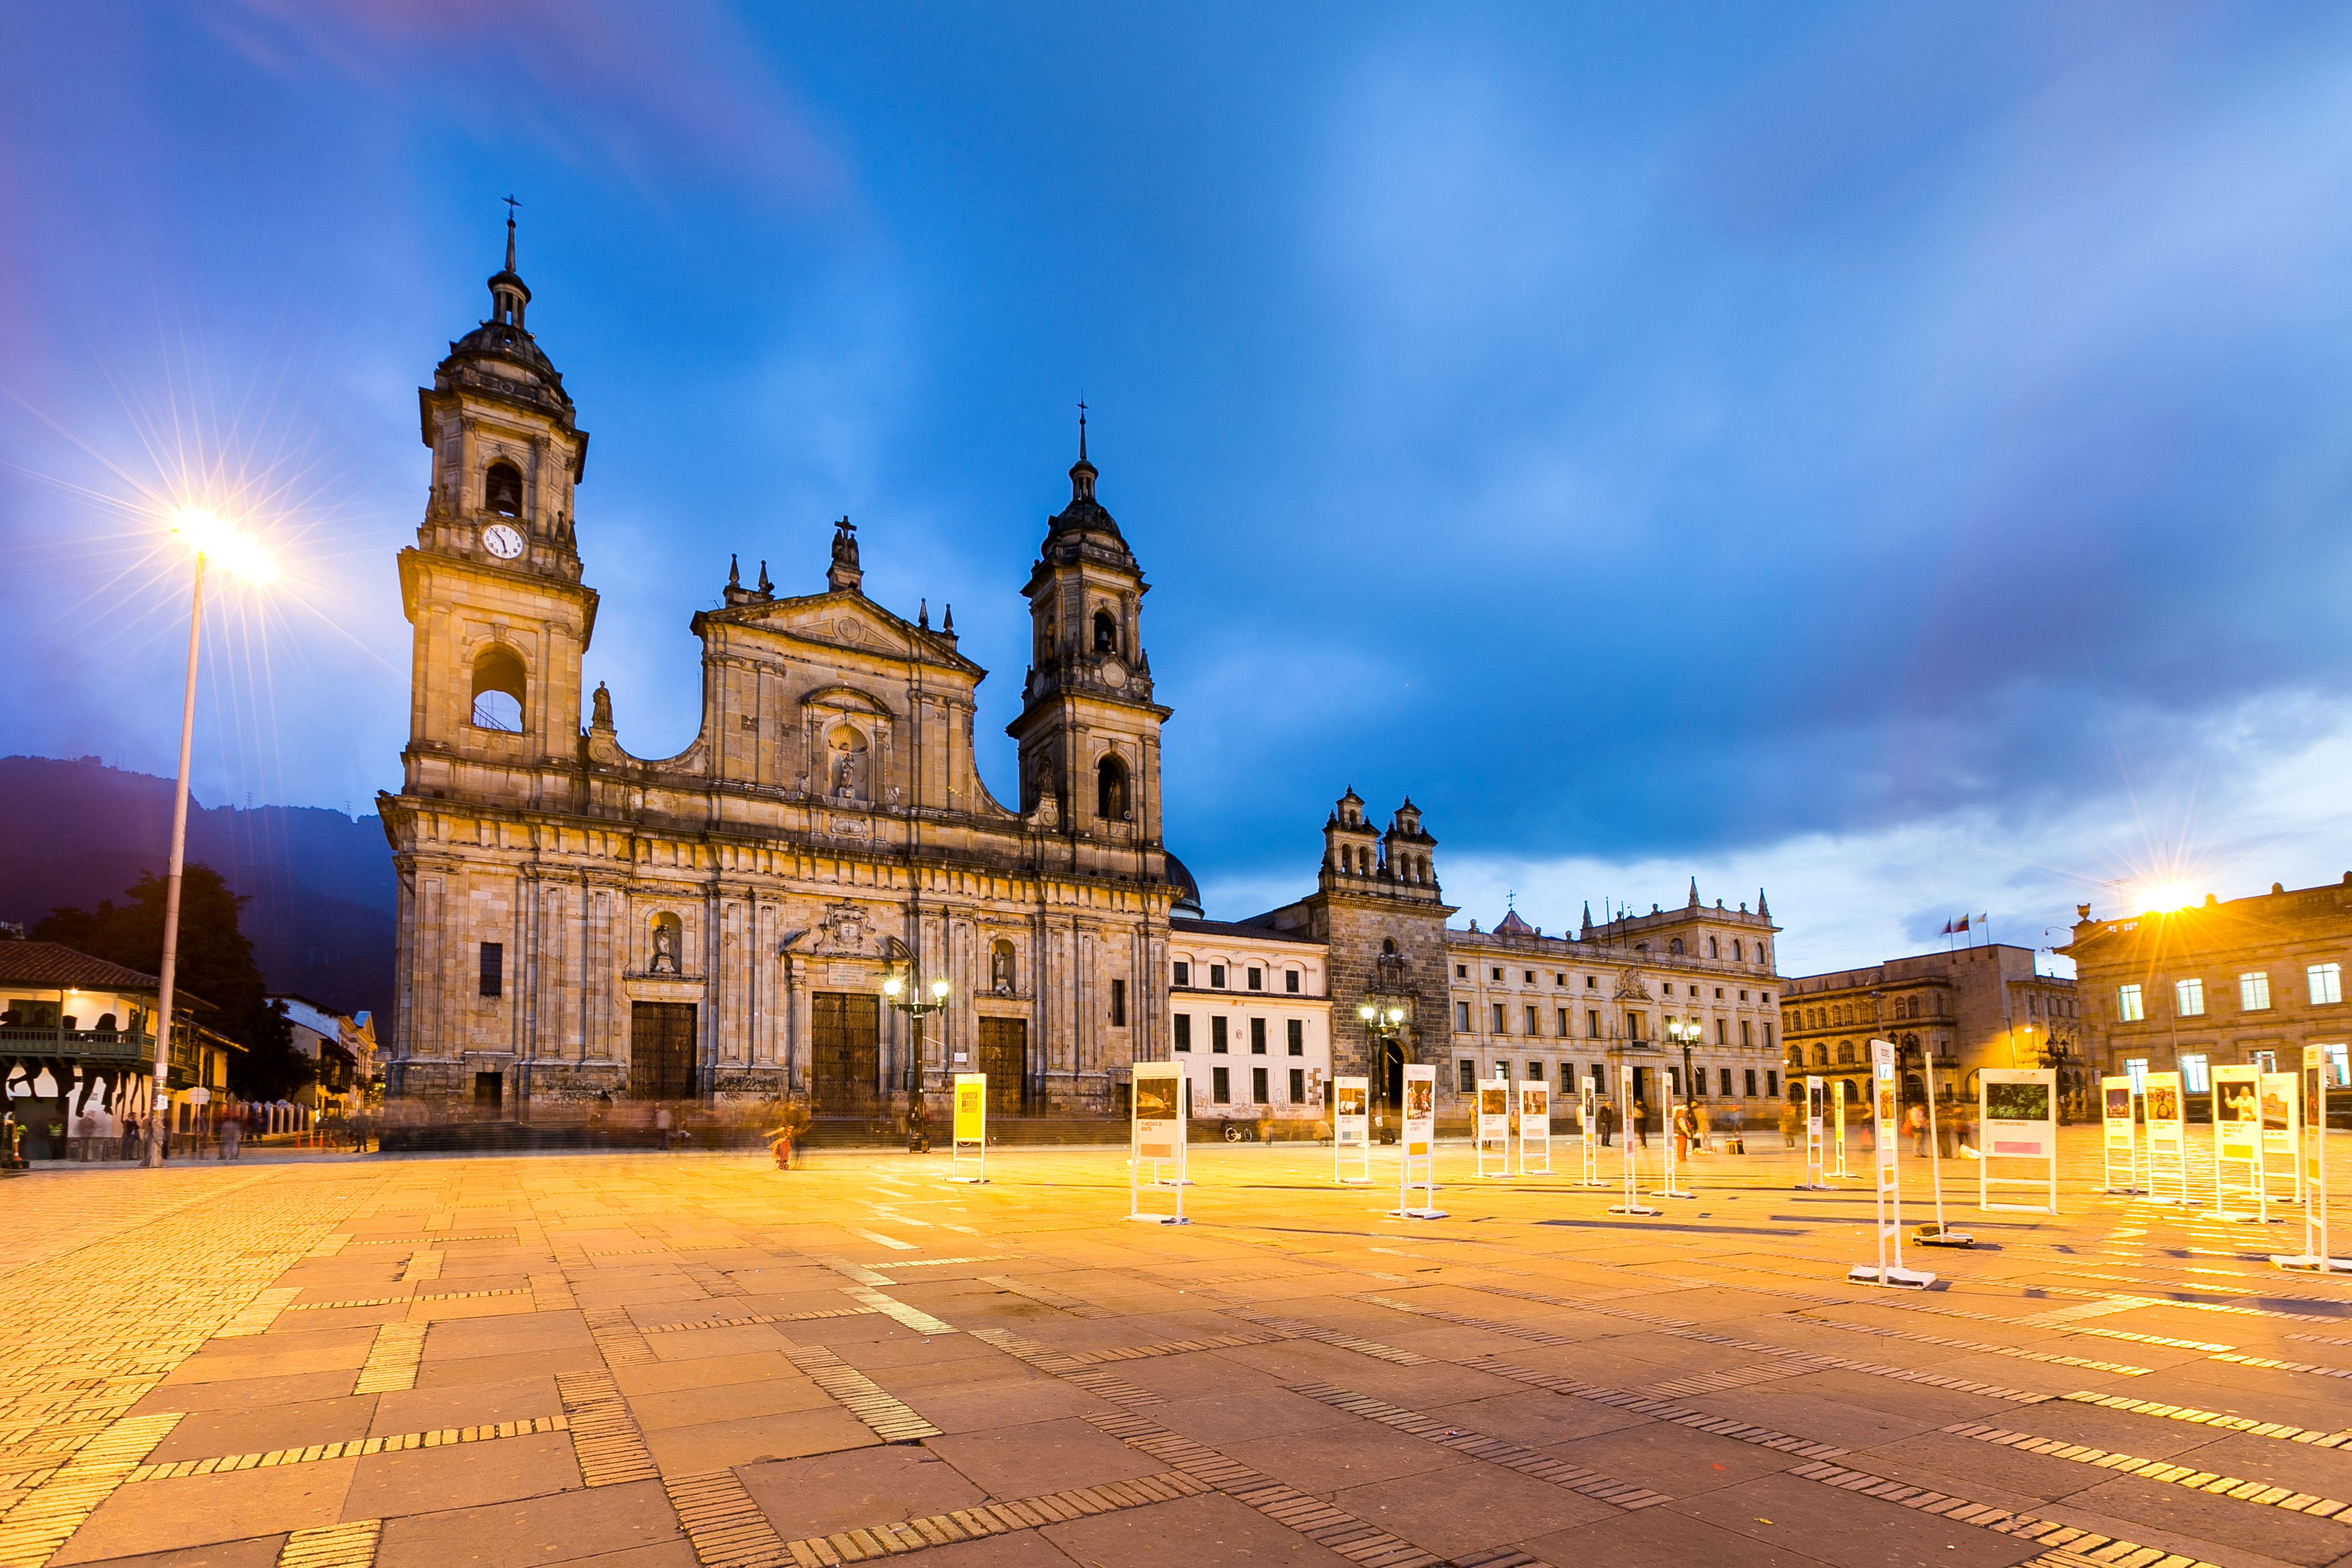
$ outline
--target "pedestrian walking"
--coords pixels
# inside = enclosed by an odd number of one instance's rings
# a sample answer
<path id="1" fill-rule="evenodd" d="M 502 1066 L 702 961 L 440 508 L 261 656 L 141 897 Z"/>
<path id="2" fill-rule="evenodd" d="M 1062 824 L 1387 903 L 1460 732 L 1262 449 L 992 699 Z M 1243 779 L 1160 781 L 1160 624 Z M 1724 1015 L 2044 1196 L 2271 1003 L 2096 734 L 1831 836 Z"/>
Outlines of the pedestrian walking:
<path id="1" fill-rule="evenodd" d="M 1784 1148 L 1794 1151 L 1799 1145 L 1799 1136 L 1801 1130 L 1802 1120 L 1794 1103 L 1784 1103 L 1780 1113 L 1780 1129 L 1784 1141 Z"/>
<path id="2" fill-rule="evenodd" d="M 137 1115 L 131 1114 L 124 1117 L 121 1137 L 121 1158 L 126 1161 L 133 1161 L 139 1158 L 142 1136 L 141 1121 Z"/>
<path id="3" fill-rule="evenodd" d="M 1672 1134 L 1675 1158 L 1678 1164 L 1688 1161 L 1691 1143 L 1691 1127 L 1689 1108 L 1685 1105 L 1675 1105 L 1672 1114 Z"/>
<path id="4" fill-rule="evenodd" d="M 672 1114 L 667 1105 L 658 1106 L 654 1121 L 657 1131 L 659 1148 L 665 1152 L 670 1151 L 671 1146 L 673 1121 Z"/>
<path id="5" fill-rule="evenodd" d="M 1595 1119 L 1601 1144 L 1603 1148 L 1612 1146 L 1615 1120 L 1615 1112 L 1612 1103 L 1603 1101 L 1597 1109 Z"/>
<path id="6" fill-rule="evenodd" d="M 1908 1110 L 1906 1119 L 1914 1142 L 1916 1157 L 1927 1157 L 1927 1120 L 1924 1104 L 1915 1102 Z"/>
<path id="7" fill-rule="evenodd" d="M 1637 1149 L 1647 1150 L 1646 1127 L 1647 1112 L 1645 1101 L 1637 1099 L 1633 1103 L 1628 1134 L 1634 1140 Z"/>
<path id="8" fill-rule="evenodd" d="M 239 1161 L 243 1127 L 242 1119 L 234 1113 L 222 1118 L 219 1127 L 219 1159 L 223 1162 Z"/>

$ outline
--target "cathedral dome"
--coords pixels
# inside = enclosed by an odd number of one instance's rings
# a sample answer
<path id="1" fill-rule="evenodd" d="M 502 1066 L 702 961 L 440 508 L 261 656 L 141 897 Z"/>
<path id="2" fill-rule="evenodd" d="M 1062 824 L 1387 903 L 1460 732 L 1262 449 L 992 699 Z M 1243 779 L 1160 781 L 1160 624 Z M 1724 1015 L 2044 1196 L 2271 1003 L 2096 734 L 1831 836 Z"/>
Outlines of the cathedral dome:
<path id="1" fill-rule="evenodd" d="M 1167 879 L 1177 889 L 1177 897 L 1171 908 L 1171 914 L 1197 919 L 1204 918 L 1197 879 L 1181 859 L 1171 852 L 1165 852 L 1164 857 Z"/>

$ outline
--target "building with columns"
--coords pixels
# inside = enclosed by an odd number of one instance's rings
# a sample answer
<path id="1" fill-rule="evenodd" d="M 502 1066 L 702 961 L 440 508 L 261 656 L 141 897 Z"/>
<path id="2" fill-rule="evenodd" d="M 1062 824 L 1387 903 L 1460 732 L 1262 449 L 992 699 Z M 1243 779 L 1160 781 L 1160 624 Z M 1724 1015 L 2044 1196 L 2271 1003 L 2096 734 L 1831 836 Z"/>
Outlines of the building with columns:
<path id="1" fill-rule="evenodd" d="M 1756 910 L 1702 905 L 1694 880 L 1685 907 L 1593 921 L 1588 908 L 1575 935 L 1549 936 L 1511 911 L 1491 931 L 1453 929 L 1435 869 L 1436 841 L 1408 798 L 1381 830 L 1365 816 L 1364 802 L 1350 789 L 1336 804 L 1324 827 L 1325 850 L 1315 893 L 1241 924 L 1323 947 L 1329 989 L 1332 1073 L 1371 1077 L 1376 1099 L 1395 1104 L 1406 1061 L 1435 1065 L 1441 1106 L 1457 1102 L 1475 1079 L 1541 1077 L 1567 1096 L 1591 1081 L 1607 1098 L 1624 1076 L 1654 1116 L 1669 1089 L 1722 1110 L 1778 1110 L 1780 1064 L 1773 942 L 1777 931 L 1760 892 Z M 1387 1015 L 1402 1012 L 1402 1025 L 1383 1027 Z"/>
<path id="2" fill-rule="evenodd" d="M 411 726 L 400 793 L 378 797 L 398 877 L 397 1033 L 387 1084 L 393 1095 L 488 1108 L 596 1099 L 760 1099 L 804 1091 L 822 1114 L 874 1114 L 971 1065 L 989 1070 L 1000 1109 L 1112 1110 L 1139 1046 L 1165 1033 L 1168 915 L 1189 880 L 1160 844 L 1160 725 L 1140 610 L 1149 585 L 1117 523 L 1097 500 L 1082 423 L 1068 504 L 1050 519 L 1024 586 L 1034 634 L 1018 717 L 1019 805 L 1000 805 L 982 783 L 971 751 L 982 669 L 959 652 L 951 616 L 907 618 L 865 595 L 855 526 L 836 523 L 822 585 L 796 594 L 730 572 L 720 605 L 692 616 L 704 663 L 700 732 L 676 756 L 643 757 L 626 750 L 606 691 L 582 689 L 597 611 L 573 508 L 590 443 L 562 378 L 525 323 L 532 295 L 516 271 L 510 219 L 506 266 L 489 279 L 490 316 L 452 345 L 418 402 L 431 482 L 417 540 L 397 560 L 404 608 L 414 629 Z M 892 973 L 917 988 L 948 979 L 949 1006 L 915 1032 L 880 993 Z"/>

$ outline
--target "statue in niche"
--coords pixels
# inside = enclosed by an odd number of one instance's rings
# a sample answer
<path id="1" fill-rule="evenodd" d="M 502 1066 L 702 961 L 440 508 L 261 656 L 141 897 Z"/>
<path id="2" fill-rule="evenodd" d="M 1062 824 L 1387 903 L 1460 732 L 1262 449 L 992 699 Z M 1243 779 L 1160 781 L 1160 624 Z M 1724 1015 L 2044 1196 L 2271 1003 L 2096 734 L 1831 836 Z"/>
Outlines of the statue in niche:
<path id="1" fill-rule="evenodd" d="M 865 737 L 852 726 L 845 724 L 835 728 L 829 740 L 829 794 L 845 800 L 861 800 L 865 798 L 866 781 L 867 748 Z"/>
<path id="2" fill-rule="evenodd" d="M 998 940 L 992 943 L 991 961 L 991 989 L 997 995 L 1010 995 L 1015 994 L 1015 950 L 1011 941 Z"/>
<path id="3" fill-rule="evenodd" d="M 649 973 L 677 974 L 681 973 L 679 958 L 679 923 L 674 916 L 656 916 L 652 928 L 652 954 Z"/>
<path id="4" fill-rule="evenodd" d="M 614 722 L 610 695 L 604 683 L 601 681 L 592 696 L 592 721 L 595 728 L 613 729 Z"/>

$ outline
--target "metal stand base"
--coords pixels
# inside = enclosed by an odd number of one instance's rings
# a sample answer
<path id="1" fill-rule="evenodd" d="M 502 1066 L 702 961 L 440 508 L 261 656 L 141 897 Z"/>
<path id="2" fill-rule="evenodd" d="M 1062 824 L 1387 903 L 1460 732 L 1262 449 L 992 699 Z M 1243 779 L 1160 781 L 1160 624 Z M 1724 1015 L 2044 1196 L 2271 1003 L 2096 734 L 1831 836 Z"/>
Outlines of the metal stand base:
<path id="1" fill-rule="evenodd" d="M 1792 1190 L 1802 1192 L 1832 1192 L 1842 1190 L 1825 1184 L 1813 1184 L 1801 1183 L 1795 1184 Z"/>
<path id="2" fill-rule="evenodd" d="M 1654 1189 L 1650 1196 L 1696 1201 L 1696 1194 L 1677 1189 Z"/>
<path id="3" fill-rule="evenodd" d="M 1608 1214 L 1636 1216 L 1663 1216 L 1664 1211 L 1647 1206 L 1636 1205 L 1620 1205 L 1612 1206 L 1607 1210 Z"/>
<path id="4" fill-rule="evenodd" d="M 1387 1217 L 1427 1220 L 1441 1219 L 1448 1216 L 1448 1212 L 1431 1208 L 1409 1208 L 1385 1212 Z"/>
<path id="5" fill-rule="evenodd" d="M 970 1184 L 984 1184 L 989 1180 L 982 1176 L 961 1176 L 951 1175 L 943 1179 L 950 1182 Z"/>
<path id="6" fill-rule="evenodd" d="M 2352 1259 L 2337 1258 L 2322 1258 L 2315 1255 L 2305 1254 L 2295 1256 L 2273 1255 L 2270 1260 L 2276 1268 L 2288 1270 L 2329 1273 L 2352 1273 Z"/>
<path id="7" fill-rule="evenodd" d="M 1181 1225 L 1190 1223 L 1188 1218 L 1181 1216 L 1133 1214 L 1127 1217 L 1133 1222 L 1168 1226 Z"/>
<path id="8" fill-rule="evenodd" d="M 1849 1282 L 1907 1289 L 1925 1289 L 1937 1279 L 1934 1273 L 1909 1269 L 1890 1266 L 1884 1270 L 1871 1265 L 1855 1265 L 1846 1277 Z"/>
<path id="9" fill-rule="evenodd" d="M 1974 1239 L 1971 1234 L 1945 1229 L 1933 1222 L 1914 1227 L 1911 1240 L 1919 1245 L 1961 1247 L 1973 1247 Z"/>

